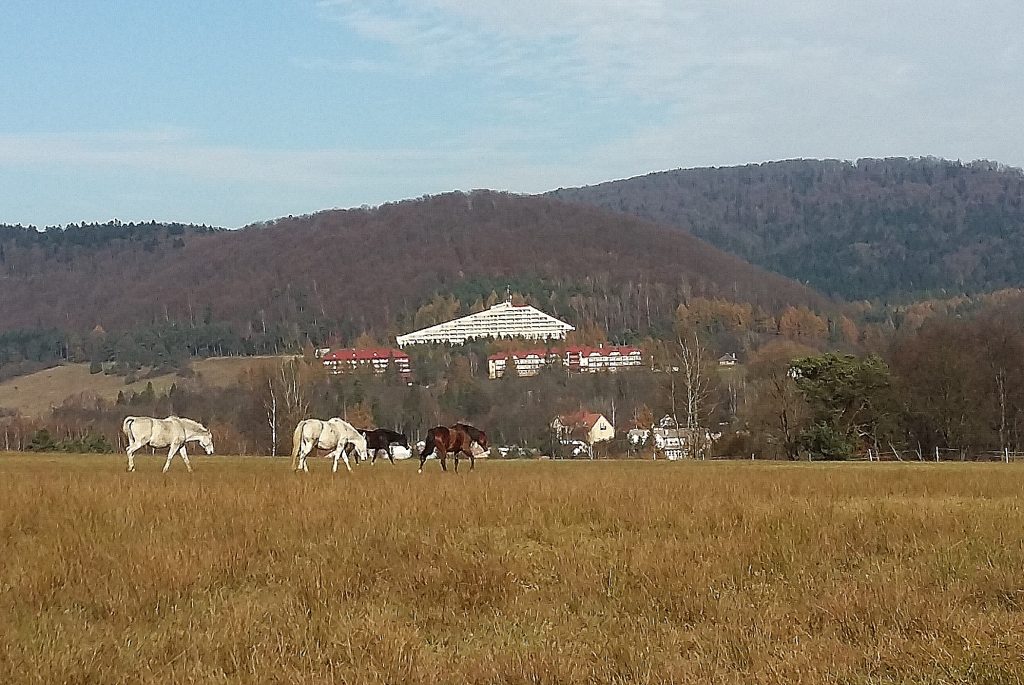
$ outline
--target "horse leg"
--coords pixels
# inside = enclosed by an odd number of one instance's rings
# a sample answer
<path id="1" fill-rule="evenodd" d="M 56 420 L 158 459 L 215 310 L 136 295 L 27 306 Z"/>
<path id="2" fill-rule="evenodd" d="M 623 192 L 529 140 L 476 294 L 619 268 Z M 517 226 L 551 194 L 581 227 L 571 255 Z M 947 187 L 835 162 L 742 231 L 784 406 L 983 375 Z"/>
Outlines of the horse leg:
<path id="1" fill-rule="evenodd" d="M 456 450 L 453 452 L 454 468 L 454 472 L 457 473 L 459 464 L 459 456 L 462 450 Z"/>
<path id="2" fill-rule="evenodd" d="M 445 473 L 447 470 L 446 462 L 447 454 L 446 450 L 443 448 L 438 448 L 438 456 L 442 469 Z"/>
<path id="3" fill-rule="evenodd" d="M 431 444 L 425 446 L 424 451 L 420 455 L 420 463 L 418 473 L 422 473 L 425 462 L 430 454 L 434 451 L 435 445 Z"/>
<path id="4" fill-rule="evenodd" d="M 184 462 L 189 473 L 193 473 L 193 469 L 190 463 L 187 453 L 186 448 L 184 442 L 179 450 L 179 452 Z"/>
<path id="5" fill-rule="evenodd" d="M 379 452 L 379 448 L 375 448 L 372 450 L 372 454 L 370 458 L 370 462 L 371 466 L 375 465 L 375 462 L 377 458 Z"/>
<path id="6" fill-rule="evenodd" d="M 394 466 L 395 464 L 392 446 L 389 444 L 387 448 L 387 453 L 390 463 Z"/>
<path id="7" fill-rule="evenodd" d="M 127 449 L 127 471 L 132 472 L 135 470 L 134 455 L 136 451 L 142 447 L 142 445 L 137 445 L 132 442 Z"/>
<path id="8" fill-rule="evenodd" d="M 337 472 L 339 457 L 343 459 L 347 469 L 350 473 L 352 471 L 348 457 L 347 450 L 349 443 L 344 443 L 337 448 L 334 453 L 333 460 L 332 474 Z"/>
<path id="9" fill-rule="evenodd" d="M 475 457 L 473 453 L 472 445 L 467 452 L 469 457 L 470 463 L 470 471 L 474 470 L 475 466 Z"/>
<path id="10" fill-rule="evenodd" d="M 172 442 L 162 472 L 167 473 L 174 455 L 179 451 L 181 445 L 174 442 Z"/>

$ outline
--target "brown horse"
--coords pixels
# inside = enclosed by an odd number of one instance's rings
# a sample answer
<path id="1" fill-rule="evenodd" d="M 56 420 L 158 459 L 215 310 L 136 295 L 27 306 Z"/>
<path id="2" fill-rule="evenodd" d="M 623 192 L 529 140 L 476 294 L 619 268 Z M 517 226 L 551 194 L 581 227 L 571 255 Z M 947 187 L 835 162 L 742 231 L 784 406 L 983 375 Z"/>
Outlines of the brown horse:
<path id="1" fill-rule="evenodd" d="M 472 471 L 475 465 L 475 459 L 472 448 L 474 442 L 485 450 L 489 447 L 488 439 L 485 433 L 467 424 L 457 423 L 451 426 L 437 426 L 428 430 L 423 451 L 420 455 L 420 462 L 419 473 L 422 473 L 423 466 L 428 456 L 436 451 L 443 471 L 447 471 L 446 458 L 449 452 L 453 453 L 455 473 L 458 469 L 460 452 L 469 457 Z"/>

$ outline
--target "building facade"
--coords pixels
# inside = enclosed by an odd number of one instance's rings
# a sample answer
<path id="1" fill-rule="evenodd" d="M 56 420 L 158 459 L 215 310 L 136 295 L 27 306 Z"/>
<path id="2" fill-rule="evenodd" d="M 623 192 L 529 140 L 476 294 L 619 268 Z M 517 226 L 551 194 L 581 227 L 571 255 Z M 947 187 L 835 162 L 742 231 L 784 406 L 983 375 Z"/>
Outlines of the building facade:
<path id="1" fill-rule="evenodd" d="M 611 422 L 601 413 L 580 411 L 575 413 L 556 417 L 551 425 L 559 440 L 567 440 L 576 439 L 581 440 L 592 446 L 596 443 L 611 440 L 615 437 L 615 429 Z"/>
<path id="2" fill-rule="evenodd" d="M 570 371 L 595 373 L 602 371 L 613 371 L 628 367 L 639 367 L 643 365 L 643 354 L 639 348 L 631 346 L 600 346 L 595 347 L 573 346 L 561 348 L 527 350 L 491 355 L 488 359 L 488 375 L 492 380 L 503 376 L 510 357 L 512 357 L 518 376 L 534 376 L 546 365 L 559 362 Z"/>
<path id="3" fill-rule="evenodd" d="M 389 364 L 393 363 L 403 378 L 408 378 L 411 374 L 410 361 L 408 355 L 399 349 L 387 348 L 347 348 L 328 351 L 321 356 L 321 361 L 329 373 L 336 374 L 350 372 L 360 368 L 370 368 L 377 374 L 384 373 L 388 368 Z"/>
<path id="4" fill-rule="evenodd" d="M 563 340 L 568 332 L 573 331 L 574 327 L 528 305 L 514 305 L 510 302 L 502 302 L 483 311 L 396 337 L 399 348 L 415 344 L 439 343 L 462 344 L 470 340 L 484 338 L 519 338 L 531 340 Z"/>

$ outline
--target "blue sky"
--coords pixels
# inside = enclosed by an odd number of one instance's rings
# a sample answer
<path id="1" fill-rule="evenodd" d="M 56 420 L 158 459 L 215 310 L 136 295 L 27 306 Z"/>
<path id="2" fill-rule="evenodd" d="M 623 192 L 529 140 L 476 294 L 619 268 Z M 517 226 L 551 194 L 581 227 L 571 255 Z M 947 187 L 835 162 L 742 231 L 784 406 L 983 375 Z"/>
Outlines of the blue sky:
<path id="1" fill-rule="evenodd" d="M 278 216 L 383 202 L 455 189 L 492 188 L 533 193 L 680 167 L 736 164 L 786 158 L 933 155 L 966 160 L 984 158 L 1024 167 L 1024 3 L 1019 0 L 829 3 L 818 0 L 472 0 L 286 0 L 141 2 L 85 0 L 4 0 L 0 28 L 0 222 L 44 225 L 97 220 L 182 220 L 233 227 Z"/>

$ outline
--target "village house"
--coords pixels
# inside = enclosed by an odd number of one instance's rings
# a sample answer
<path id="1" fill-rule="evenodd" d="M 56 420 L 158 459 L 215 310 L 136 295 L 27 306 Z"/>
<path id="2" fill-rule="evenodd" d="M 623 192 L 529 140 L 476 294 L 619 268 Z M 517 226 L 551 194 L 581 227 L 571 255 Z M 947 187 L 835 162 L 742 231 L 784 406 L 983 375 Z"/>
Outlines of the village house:
<path id="1" fill-rule="evenodd" d="M 615 436 L 615 429 L 611 422 L 602 414 L 594 412 L 581 411 L 559 416 L 554 419 L 551 425 L 559 440 L 581 440 L 592 447 L 596 443 L 612 440 Z"/>
<path id="2" fill-rule="evenodd" d="M 645 430 L 631 431 L 631 442 L 641 446 L 646 444 L 649 436 L 653 437 L 653 442 L 656 454 L 660 454 L 670 460 L 676 460 L 688 457 L 695 458 L 705 458 L 713 443 L 721 437 L 721 433 L 712 433 L 706 428 L 699 426 L 691 430 L 685 427 L 681 427 L 672 415 L 666 414 L 650 432 Z"/>

